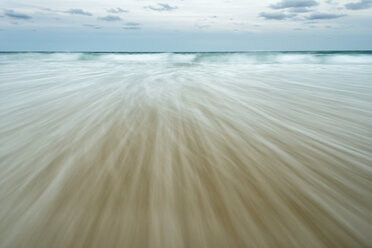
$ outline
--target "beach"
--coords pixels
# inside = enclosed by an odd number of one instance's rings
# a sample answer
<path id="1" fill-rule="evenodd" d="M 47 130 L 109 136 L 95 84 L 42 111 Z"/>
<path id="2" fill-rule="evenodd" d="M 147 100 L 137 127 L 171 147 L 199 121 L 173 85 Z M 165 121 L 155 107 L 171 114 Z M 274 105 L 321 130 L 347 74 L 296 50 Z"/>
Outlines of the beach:
<path id="1" fill-rule="evenodd" d="M 369 247 L 372 243 L 372 52 L 253 52 L 249 53 L 0 53 L 0 247 L 214 247 Z"/>

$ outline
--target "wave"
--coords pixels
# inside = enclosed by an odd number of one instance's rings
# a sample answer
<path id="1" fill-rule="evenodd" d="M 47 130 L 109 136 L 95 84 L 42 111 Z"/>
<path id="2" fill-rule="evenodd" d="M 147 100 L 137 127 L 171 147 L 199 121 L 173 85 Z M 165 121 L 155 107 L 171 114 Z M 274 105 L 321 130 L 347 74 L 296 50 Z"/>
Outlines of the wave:
<path id="1" fill-rule="evenodd" d="M 372 52 L 364 52 L 263 52 L 205 53 L 88 53 L 11 53 L 0 53 L 0 62 L 19 61 L 17 60 L 27 61 L 31 61 L 35 60 L 48 62 L 69 61 L 93 61 L 109 63 L 130 63 L 149 64 L 153 63 L 160 64 L 218 64 L 222 63 L 237 64 L 336 64 L 372 64 Z"/>

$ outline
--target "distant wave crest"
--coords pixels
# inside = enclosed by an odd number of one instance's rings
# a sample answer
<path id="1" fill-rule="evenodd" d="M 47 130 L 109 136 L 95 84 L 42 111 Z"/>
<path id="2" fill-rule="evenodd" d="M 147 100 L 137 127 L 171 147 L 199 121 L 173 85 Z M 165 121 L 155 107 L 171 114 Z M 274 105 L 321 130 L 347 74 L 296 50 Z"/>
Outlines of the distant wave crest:
<path id="1" fill-rule="evenodd" d="M 0 54 L 0 63 L 21 60 L 56 61 L 101 61 L 107 63 L 138 63 L 149 64 L 153 63 L 162 64 L 214 64 L 219 63 L 242 64 L 372 64 L 372 52 L 365 52 L 267 52 L 213 53 L 80 53 L 76 52 L 70 53 L 66 52 L 46 53 L 4 53 Z"/>

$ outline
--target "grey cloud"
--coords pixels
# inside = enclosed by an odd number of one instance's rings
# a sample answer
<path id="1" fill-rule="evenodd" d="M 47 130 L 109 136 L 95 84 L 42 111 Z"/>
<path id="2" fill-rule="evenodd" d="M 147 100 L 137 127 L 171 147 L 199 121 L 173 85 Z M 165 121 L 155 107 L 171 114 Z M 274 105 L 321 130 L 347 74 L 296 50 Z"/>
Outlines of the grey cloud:
<path id="1" fill-rule="evenodd" d="M 101 27 L 96 25 L 89 24 L 85 24 L 82 26 L 89 27 L 96 29 L 101 29 Z"/>
<path id="2" fill-rule="evenodd" d="M 325 2 L 330 5 L 338 5 L 338 3 L 333 0 L 326 0 Z"/>
<path id="3" fill-rule="evenodd" d="M 268 20 L 282 20 L 294 17 L 295 16 L 297 15 L 293 14 L 287 14 L 279 12 L 273 13 L 261 12 L 259 15 L 259 16 L 264 18 Z"/>
<path id="4" fill-rule="evenodd" d="M 113 8 L 106 11 L 109 13 L 115 13 L 113 14 L 122 13 L 126 13 L 130 11 L 124 9 L 118 8 Z"/>
<path id="5" fill-rule="evenodd" d="M 140 23 L 134 22 L 128 22 L 124 25 L 129 26 L 140 26 Z"/>
<path id="6" fill-rule="evenodd" d="M 16 12 L 12 10 L 5 10 L 4 13 L 5 16 L 17 19 L 22 19 L 26 20 L 27 19 L 31 19 L 32 17 L 28 15 Z"/>
<path id="7" fill-rule="evenodd" d="M 174 10 L 178 8 L 177 6 L 172 6 L 168 4 L 158 3 L 157 6 L 159 7 L 150 6 L 144 7 L 155 11 L 170 11 Z"/>
<path id="8" fill-rule="evenodd" d="M 270 5 L 269 7 L 273 9 L 277 9 L 294 8 L 300 8 L 317 6 L 318 4 L 318 2 L 314 0 L 282 0 L 282 1 L 275 4 Z"/>
<path id="9" fill-rule="evenodd" d="M 62 11 L 54 9 L 48 8 L 39 8 L 40 11 L 44 12 L 59 13 L 69 13 L 66 11 Z"/>
<path id="10" fill-rule="evenodd" d="M 114 21 L 121 21 L 121 18 L 117 16 L 112 15 L 108 15 L 104 17 L 99 17 L 98 19 L 105 21 L 111 21 L 109 22 Z"/>
<path id="11" fill-rule="evenodd" d="M 315 24 L 319 23 L 316 21 L 307 21 L 303 23 L 306 25 Z"/>
<path id="12" fill-rule="evenodd" d="M 138 30 L 142 29 L 139 27 L 133 26 L 131 27 L 123 27 L 123 29 L 128 30 Z"/>
<path id="13" fill-rule="evenodd" d="M 75 15 L 79 15 L 92 16 L 92 13 L 84 11 L 85 10 L 79 9 L 70 9 L 64 12 L 66 13 Z"/>
<path id="14" fill-rule="evenodd" d="M 316 20 L 333 19 L 339 18 L 347 15 L 343 14 L 338 14 L 322 13 L 315 13 L 311 14 L 312 15 L 306 17 L 307 20 Z"/>
<path id="15" fill-rule="evenodd" d="M 290 8 L 289 12 L 294 13 L 304 13 L 312 11 L 308 8 L 300 7 L 296 7 L 298 8 Z"/>
<path id="16" fill-rule="evenodd" d="M 359 10 L 372 8 L 372 0 L 362 0 L 358 2 L 345 4 L 345 8 L 351 10 Z"/>
<path id="17" fill-rule="evenodd" d="M 196 24 L 198 25 L 194 25 L 199 29 L 205 29 L 209 28 L 209 25 Z"/>

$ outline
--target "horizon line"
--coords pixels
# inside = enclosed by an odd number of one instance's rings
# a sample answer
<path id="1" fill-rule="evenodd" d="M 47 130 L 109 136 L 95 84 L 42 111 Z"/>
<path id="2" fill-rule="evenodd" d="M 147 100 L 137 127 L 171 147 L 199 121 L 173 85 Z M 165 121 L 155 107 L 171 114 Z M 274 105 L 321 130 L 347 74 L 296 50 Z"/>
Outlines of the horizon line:
<path id="1" fill-rule="evenodd" d="M 83 51 L 75 50 L 77 51 L 71 50 L 10 50 L 8 51 L 4 50 L 0 50 L 0 53 L 239 53 L 262 52 L 372 52 L 372 50 L 359 49 L 355 49 L 349 50 L 351 49 L 339 50 L 319 50 L 314 49 L 310 50 L 259 50 L 227 51 L 229 50 L 223 51 L 224 50 L 218 51 L 104 51 L 106 50 L 98 51 L 100 50 L 95 51 L 89 50 Z"/>

